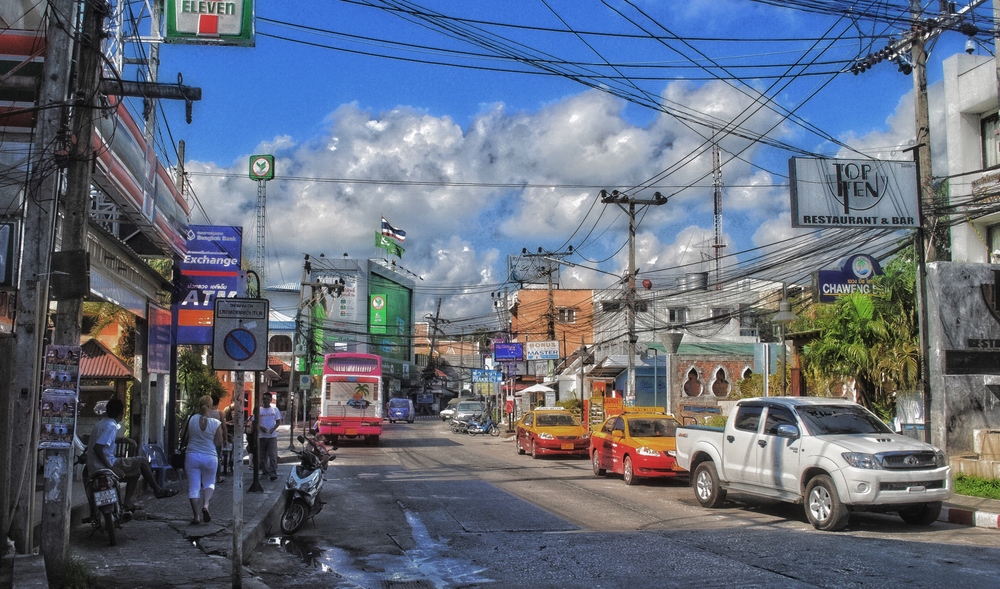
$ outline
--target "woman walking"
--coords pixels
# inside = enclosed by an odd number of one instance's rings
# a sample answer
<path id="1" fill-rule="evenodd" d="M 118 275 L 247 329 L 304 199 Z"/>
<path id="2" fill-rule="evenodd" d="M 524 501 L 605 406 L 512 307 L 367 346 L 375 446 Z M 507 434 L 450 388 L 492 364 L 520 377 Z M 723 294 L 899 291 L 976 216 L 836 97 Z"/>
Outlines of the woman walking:
<path id="1" fill-rule="evenodd" d="M 196 525 L 203 521 L 207 523 L 211 521 L 209 508 L 212 495 L 214 491 L 218 465 L 218 458 L 216 447 L 223 444 L 223 431 L 220 420 L 208 416 L 209 411 L 213 406 L 212 397 L 205 395 L 198 400 L 195 407 L 196 413 L 189 418 L 185 432 L 186 444 L 185 468 L 189 481 L 189 497 L 194 516 L 190 524 Z"/>

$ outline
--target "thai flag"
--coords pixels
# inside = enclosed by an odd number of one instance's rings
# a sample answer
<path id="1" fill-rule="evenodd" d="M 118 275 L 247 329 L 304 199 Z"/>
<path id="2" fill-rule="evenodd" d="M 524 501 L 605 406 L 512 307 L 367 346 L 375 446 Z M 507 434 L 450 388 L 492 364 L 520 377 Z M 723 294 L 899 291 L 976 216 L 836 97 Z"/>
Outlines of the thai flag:
<path id="1" fill-rule="evenodd" d="M 401 242 L 405 241 L 406 232 L 402 230 L 395 228 L 382 216 L 381 223 L 381 231 L 382 235 L 391 237 Z"/>

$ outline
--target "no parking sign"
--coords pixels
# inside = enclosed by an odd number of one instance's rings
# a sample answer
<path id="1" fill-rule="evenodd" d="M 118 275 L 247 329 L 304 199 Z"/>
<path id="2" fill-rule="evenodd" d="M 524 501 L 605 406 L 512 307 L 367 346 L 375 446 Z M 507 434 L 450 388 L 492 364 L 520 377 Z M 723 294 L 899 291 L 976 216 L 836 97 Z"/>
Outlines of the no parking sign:
<path id="1" fill-rule="evenodd" d="M 213 328 L 213 368 L 217 370 L 230 370 L 263 371 L 267 369 L 267 350 L 269 303 L 266 299 L 232 298 L 220 298 L 215 301 Z"/>

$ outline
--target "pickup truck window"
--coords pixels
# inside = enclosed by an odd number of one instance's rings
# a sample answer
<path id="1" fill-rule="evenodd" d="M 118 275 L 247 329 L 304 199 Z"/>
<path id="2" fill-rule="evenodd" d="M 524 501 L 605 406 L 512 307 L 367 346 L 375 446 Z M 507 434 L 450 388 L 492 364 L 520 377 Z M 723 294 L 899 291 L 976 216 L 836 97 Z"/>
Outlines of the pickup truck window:
<path id="1" fill-rule="evenodd" d="M 817 405 L 798 408 L 798 412 L 813 435 L 848 434 L 892 433 L 891 429 L 874 415 L 860 406 L 852 405 Z"/>
<path id="2" fill-rule="evenodd" d="M 768 410 L 767 416 L 765 422 L 764 433 L 770 435 L 777 435 L 777 430 L 779 425 L 786 424 L 797 425 L 795 418 L 788 408 L 772 406 Z"/>
<path id="3" fill-rule="evenodd" d="M 763 407 L 758 405 L 742 405 L 739 409 L 734 422 L 734 427 L 739 430 L 755 432 L 757 431 Z"/>

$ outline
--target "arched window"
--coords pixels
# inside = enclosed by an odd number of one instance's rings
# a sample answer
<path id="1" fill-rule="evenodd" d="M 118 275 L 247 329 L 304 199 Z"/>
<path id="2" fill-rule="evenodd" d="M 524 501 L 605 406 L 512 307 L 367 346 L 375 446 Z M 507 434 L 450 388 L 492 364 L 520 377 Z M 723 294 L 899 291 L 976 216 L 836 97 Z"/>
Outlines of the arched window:
<path id="1" fill-rule="evenodd" d="M 731 389 L 731 386 L 728 380 L 724 368 L 719 368 L 715 376 L 715 380 L 712 386 L 712 392 L 717 397 L 727 397 Z"/>
<path id="2" fill-rule="evenodd" d="M 292 352 L 292 342 L 290 336 L 277 335 L 270 338 L 268 345 L 268 351 L 272 353 L 288 353 Z"/>
<path id="3" fill-rule="evenodd" d="M 686 396 L 692 397 L 699 396 L 702 391 L 702 385 L 698 377 L 698 373 L 695 368 L 691 368 L 687 375 L 687 379 L 683 386 L 683 390 Z"/>

